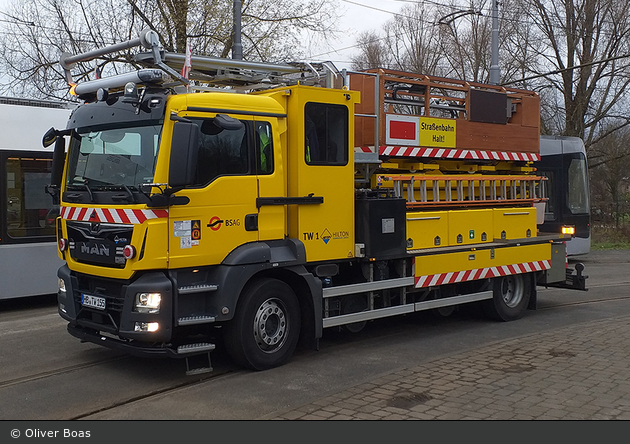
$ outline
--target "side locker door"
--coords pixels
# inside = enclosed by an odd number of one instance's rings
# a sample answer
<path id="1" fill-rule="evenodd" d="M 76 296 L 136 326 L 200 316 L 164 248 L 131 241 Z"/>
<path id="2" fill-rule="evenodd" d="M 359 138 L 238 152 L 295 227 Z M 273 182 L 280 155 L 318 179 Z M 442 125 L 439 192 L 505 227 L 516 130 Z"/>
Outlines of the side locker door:
<path id="1" fill-rule="evenodd" d="M 282 141 L 286 133 L 286 118 L 279 118 L 263 119 L 259 118 L 254 122 L 255 128 L 255 159 L 258 185 L 257 214 L 257 226 L 259 240 L 266 240 L 283 239 L 287 231 L 286 225 L 287 207 L 281 201 L 287 194 L 287 184 L 285 172 L 285 160 L 282 149 L 284 145 Z"/>

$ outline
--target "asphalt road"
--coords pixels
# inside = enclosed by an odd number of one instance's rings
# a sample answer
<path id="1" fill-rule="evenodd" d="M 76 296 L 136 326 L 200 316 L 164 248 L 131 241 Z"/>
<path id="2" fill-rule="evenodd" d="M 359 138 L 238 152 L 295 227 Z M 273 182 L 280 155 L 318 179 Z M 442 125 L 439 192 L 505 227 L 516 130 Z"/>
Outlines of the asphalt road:
<path id="1" fill-rule="evenodd" d="M 185 375 L 184 361 L 144 359 L 132 357 L 90 344 L 83 344 L 68 334 L 52 300 L 40 299 L 34 302 L 0 303 L 0 420 L 235 420 L 272 419 L 292 410 L 386 375 L 445 357 L 537 333 L 544 334 L 562 328 L 629 315 L 630 251 L 592 252 L 579 260 L 586 266 L 588 292 L 539 288 L 539 310 L 529 311 L 519 321 L 503 323 L 488 320 L 475 310 L 461 310 L 448 318 L 437 318 L 428 313 L 418 313 L 371 322 L 362 333 L 352 335 L 326 330 L 318 351 L 300 349 L 289 363 L 282 367 L 262 372 L 251 372 L 235 368 L 219 349 L 213 353 L 214 373 L 194 377 Z"/>

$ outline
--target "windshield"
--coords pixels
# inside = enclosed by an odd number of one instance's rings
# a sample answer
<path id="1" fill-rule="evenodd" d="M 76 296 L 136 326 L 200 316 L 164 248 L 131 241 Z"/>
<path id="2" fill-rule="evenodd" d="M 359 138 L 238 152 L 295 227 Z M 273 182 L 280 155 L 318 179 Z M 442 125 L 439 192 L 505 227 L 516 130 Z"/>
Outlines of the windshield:
<path id="1" fill-rule="evenodd" d="M 155 170 L 155 163 L 157 156 L 161 131 L 161 126 L 143 126 L 118 129 L 112 129 L 95 132 L 74 134 L 70 148 L 67 185 L 69 189 L 90 187 L 90 189 L 96 189 L 108 187 L 127 187 L 131 189 L 138 189 L 140 184 L 152 183 Z"/>
<path id="2" fill-rule="evenodd" d="M 587 163 L 585 157 L 581 153 L 580 158 L 571 159 L 570 165 L 568 169 L 568 205 L 572 214 L 581 214 L 590 212 L 589 193 L 587 169 Z"/>

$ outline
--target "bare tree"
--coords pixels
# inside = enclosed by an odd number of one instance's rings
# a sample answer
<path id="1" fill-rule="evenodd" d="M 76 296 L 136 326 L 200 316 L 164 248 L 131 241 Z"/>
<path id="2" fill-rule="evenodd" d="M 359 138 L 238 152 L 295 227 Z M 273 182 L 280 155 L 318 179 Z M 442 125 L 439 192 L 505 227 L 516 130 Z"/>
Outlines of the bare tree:
<path id="1" fill-rule="evenodd" d="M 358 38 L 359 54 L 353 59 L 355 67 L 362 66 L 379 54 L 379 62 L 388 61 L 391 68 L 431 75 L 437 75 L 484 83 L 489 80 L 491 28 L 489 11 L 490 0 L 469 0 L 465 6 L 461 1 L 452 0 L 449 5 L 439 6 L 432 2 L 419 2 L 413 6 L 405 6 L 383 27 L 384 37 L 379 39 L 375 33 L 369 33 L 369 40 L 364 33 Z M 502 62 L 511 66 L 511 71 L 515 71 L 512 54 L 506 52 Z M 502 32 L 509 33 L 510 22 L 501 20 Z"/>
<path id="2" fill-rule="evenodd" d="M 436 12 L 431 8 L 427 7 L 425 3 L 418 3 L 413 6 L 406 6 L 401 9 L 401 14 L 384 26 L 387 36 L 387 43 L 392 49 L 394 61 L 394 68 L 427 74 L 434 73 L 439 70 L 440 61 L 442 58 L 440 53 L 439 34 L 435 26 Z"/>
<path id="3" fill-rule="evenodd" d="M 491 21 L 482 13 L 487 1 L 470 1 L 467 8 L 463 8 L 454 4 L 450 7 L 453 12 L 443 15 L 438 20 L 441 38 L 440 43 L 441 51 L 447 66 L 445 76 L 476 82 L 489 82 L 491 30 Z"/>
<path id="4" fill-rule="evenodd" d="M 529 85 L 537 89 L 550 88 L 562 98 L 555 113 L 564 116 L 564 123 L 556 130 L 565 135 L 582 137 L 587 147 L 630 123 L 630 116 L 626 111 L 628 105 L 624 98 L 627 94 L 630 84 L 630 11 L 626 0 L 517 0 L 513 7 L 521 12 L 521 24 L 518 28 L 526 38 L 516 38 L 513 48 L 529 45 L 529 54 L 536 53 L 537 62 L 529 65 L 523 73 L 533 81 Z M 539 35 L 538 39 L 531 39 L 532 30 Z"/>
<path id="5" fill-rule="evenodd" d="M 352 58 L 352 69 L 357 70 L 365 70 L 375 68 L 386 68 L 390 66 L 391 62 L 391 52 L 385 41 L 385 38 L 380 36 L 374 31 L 368 31 L 360 34 L 357 38 L 357 44 L 359 48 L 359 53 Z"/>
<path id="6" fill-rule="evenodd" d="M 603 222 L 614 221 L 614 227 L 619 228 L 623 218 L 628 216 L 630 209 L 629 193 L 630 185 L 630 132 L 627 127 L 622 129 L 612 132 L 607 137 L 592 145 L 589 155 L 589 166 L 591 173 L 591 193 L 594 206 L 597 210 Z"/>
<path id="7" fill-rule="evenodd" d="M 0 94 L 45 98 L 67 98 L 68 89 L 58 62 L 62 52 L 74 54 L 128 40 L 137 36 L 142 29 L 150 28 L 157 32 L 166 51 L 183 52 L 188 38 L 194 54 L 228 57 L 231 52 L 233 39 L 232 14 L 232 1 L 217 0 L 13 0 L 4 14 L 6 20 L 5 31 L 0 34 L 0 70 L 9 81 L 0 87 Z M 289 61 L 301 58 L 300 39 L 305 32 L 333 35 L 337 21 L 331 0 L 242 0 L 242 31 L 243 57 L 248 60 L 275 61 Z M 130 69 L 128 65 L 116 64 L 121 61 L 132 62 L 131 51 L 103 58 L 98 61 L 101 70 L 116 72 Z M 78 80 L 95 76 L 96 64 L 92 62 L 78 64 L 73 73 Z"/>
<path id="8" fill-rule="evenodd" d="M 419 3 L 413 6 L 406 6 L 401 9 L 401 16 L 385 25 L 389 44 L 393 49 L 395 68 L 427 74 L 437 72 L 441 59 L 439 39 L 440 37 L 435 26 L 435 11 L 425 6 L 425 3 Z"/>
<path id="9" fill-rule="evenodd" d="M 359 52 L 352 60 L 354 69 L 362 69 L 379 67 L 430 74 L 438 70 L 441 58 L 439 47 L 439 34 L 434 24 L 435 13 L 431 7 L 424 3 L 418 3 L 412 6 L 404 6 L 395 17 L 384 25 L 382 31 L 382 36 L 373 31 L 360 34 L 357 39 Z"/>

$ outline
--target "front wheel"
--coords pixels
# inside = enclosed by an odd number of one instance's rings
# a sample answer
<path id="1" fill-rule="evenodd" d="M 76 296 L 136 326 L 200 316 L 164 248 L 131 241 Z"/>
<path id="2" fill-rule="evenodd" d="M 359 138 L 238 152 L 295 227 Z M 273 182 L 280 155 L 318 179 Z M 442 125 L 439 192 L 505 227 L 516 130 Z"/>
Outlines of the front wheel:
<path id="1" fill-rule="evenodd" d="M 231 357 L 242 366 L 255 370 L 263 370 L 279 366 L 287 362 L 295 350 L 300 334 L 300 307 L 294 292 L 286 283 L 275 279 L 264 278 L 256 280 L 247 286 L 240 298 L 234 318 L 226 327 L 225 334 L 225 342 L 226 348 Z"/>
<path id="2" fill-rule="evenodd" d="M 493 286 L 493 298 L 484 302 L 484 309 L 487 315 L 494 319 L 502 321 L 509 321 L 519 319 L 524 313 L 529 303 L 531 291 L 531 280 L 529 274 L 518 274 L 499 277 L 494 279 Z"/>

